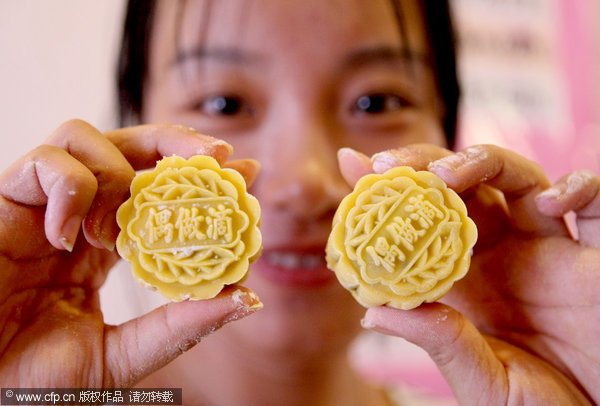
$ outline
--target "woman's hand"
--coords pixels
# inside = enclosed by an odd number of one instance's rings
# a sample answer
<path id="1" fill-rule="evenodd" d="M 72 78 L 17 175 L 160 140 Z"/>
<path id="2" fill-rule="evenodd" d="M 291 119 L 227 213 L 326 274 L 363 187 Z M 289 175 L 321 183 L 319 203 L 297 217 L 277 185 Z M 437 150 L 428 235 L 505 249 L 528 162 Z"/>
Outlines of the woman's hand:
<path id="1" fill-rule="evenodd" d="M 186 158 L 198 154 L 210 155 L 223 165 L 232 151 L 231 145 L 180 126 L 141 126 L 122 129 L 103 134 L 82 120 L 72 120 L 59 127 L 45 143 L 17 161 L 0 176 L 0 387 L 108 387 L 132 385 L 144 376 L 157 369 L 197 343 L 202 337 L 228 322 L 245 316 L 260 308 L 260 302 L 252 292 L 242 288 L 229 288 L 210 301 L 170 303 L 146 315 L 118 326 L 105 326 L 99 304 L 98 291 L 111 267 L 119 259 L 113 247 L 117 236 L 116 209 L 129 197 L 129 186 L 136 170 L 151 167 L 163 156 L 177 154 Z M 258 168 L 252 161 L 234 161 L 229 164 L 242 172 L 247 181 L 253 181 Z M 235 289 L 243 293 L 232 296 Z"/>
<path id="2" fill-rule="evenodd" d="M 479 236 L 468 275 L 456 284 L 440 303 L 426 304 L 409 311 L 381 307 L 368 309 L 363 322 L 364 326 L 386 334 L 402 337 L 425 349 L 441 370 L 461 405 L 524 404 L 586 404 L 600 402 L 600 263 L 600 179 L 588 171 L 573 172 L 551 186 L 539 166 L 510 151 L 490 145 L 474 146 L 455 154 L 431 145 L 415 145 L 378 154 L 371 158 L 347 149 L 340 150 L 340 168 L 351 184 L 363 175 L 371 172 L 381 173 L 394 166 L 407 165 L 419 170 L 429 170 L 439 176 L 465 200 L 470 214 L 478 226 Z M 578 240 L 572 238 L 562 216 L 571 211 L 575 213 Z"/>

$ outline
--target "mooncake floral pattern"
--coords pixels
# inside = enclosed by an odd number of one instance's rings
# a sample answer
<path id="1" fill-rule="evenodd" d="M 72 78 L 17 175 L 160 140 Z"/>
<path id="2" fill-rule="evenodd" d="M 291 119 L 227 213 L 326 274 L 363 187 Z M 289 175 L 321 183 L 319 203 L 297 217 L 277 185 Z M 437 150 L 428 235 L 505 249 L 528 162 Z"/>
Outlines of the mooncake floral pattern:
<path id="1" fill-rule="evenodd" d="M 469 267 L 472 248 L 478 238 L 475 223 L 468 217 L 464 203 L 456 193 L 448 188 L 438 176 L 426 171 L 415 172 L 411 167 L 394 168 L 382 175 L 367 175 L 358 182 L 353 192 L 342 201 L 334 218 L 332 231 L 327 244 L 327 264 L 335 272 L 340 283 L 351 292 L 357 301 L 366 307 L 386 305 L 402 309 L 414 308 L 424 302 L 435 302 L 450 289 L 454 282 L 465 275 Z"/>
<path id="2" fill-rule="evenodd" d="M 196 156 L 188 160 L 174 156 L 159 161 L 155 170 L 141 173 L 134 178 L 131 187 L 131 197 L 117 211 L 117 220 L 121 230 L 117 242 L 117 248 L 120 255 L 132 263 L 132 270 L 137 279 L 154 288 L 170 300 L 201 299 L 213 297 L 226 285 L 243 281 L 247 274 L 249 264 L 258 257 L 262 246 L 259 228 L 260 210 L 257 200 L 246 192 L 246 187 L 242 176 L 234 170 L 221 168 L 213 158 L 205 156 Z"/>

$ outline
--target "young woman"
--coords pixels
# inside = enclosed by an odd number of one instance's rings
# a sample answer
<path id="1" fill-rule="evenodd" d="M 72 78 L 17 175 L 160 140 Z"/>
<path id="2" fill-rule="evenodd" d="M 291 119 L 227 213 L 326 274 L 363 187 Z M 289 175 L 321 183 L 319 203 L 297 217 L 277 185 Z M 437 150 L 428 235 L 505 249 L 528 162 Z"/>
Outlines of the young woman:
<path id="1" fill-rule="evenodd" d="M 509 151 L 491 146 L 475 146 L 455 154 L 449 151 L 455 118 L 456 88 L 446 4 L 410 0 L 198 1 L 163 1 L 130 3 L 121 67 L 121 102 L 126 124 L 146 123 L 102 134 L 82 121 L 69 121 L 55 131 L 44 144 L 16 162 L 1 176 L 0 245 L 2 255 L 0 369 L 2 386 L 71 387 L 125 386 L 130 385 L 183 387 L 185 404 L 230 405 L 377 405 L 389 402 L 384 393 L 359 381 L 348 369 L 345 351 L 361 326 L 408 339 L 427 350 L 439 367 L 461 404 L 587 404 L 600 399 L 597 383 L 600 361 L 598 292 L 600 253 L 598 178 L 587 172 L 574 172 L 551 187 L 540 167 Z M 199 345 L 193 346 L 218 327 L 255 312 L 261 305 L 250 291 L 236 302 L 230 288 L 213 300 L 170 304 L 118 327 L 104 325 L 96 293 L 117 257 L 113 249 L 117 230 L 114 211 L 127 197 L 134 169 L 151 167 L 159 157 L 176 153 L 185 157 L 206 153 L 244 173 L 261 205 L 264 252 L 244 285 L 256 292 L 265 307 L 251 317 L 240 320 Z M 435 172 L 463 196 L 480 232 L 469 275 L 457 284 L 443 302 L 404 311 L 383 307 L 364 310 L 338 285 L 322 258 L 334 210 L 361 175 L 384 171 L 399 164 Z M 579 240 L 572 239 L 561 216 L 568 211 L 577 212 Z"/>

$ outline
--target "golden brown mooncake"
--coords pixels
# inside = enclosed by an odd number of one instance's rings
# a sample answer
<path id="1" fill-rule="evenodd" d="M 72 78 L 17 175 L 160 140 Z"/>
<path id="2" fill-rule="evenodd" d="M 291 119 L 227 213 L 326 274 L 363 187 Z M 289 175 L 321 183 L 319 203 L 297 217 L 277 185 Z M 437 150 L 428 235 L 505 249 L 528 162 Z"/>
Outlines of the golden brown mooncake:
<path id="1" fill-rule="evenodd" d="M 467 215 L 466 206 L 459 196 L 434 174 L 426 171 L 417 172 L 408 167 L 396 167 L 383 174 L 371 174 L 360 179 L 353 192 L 344 198 L 335 214 L 326 252 L 328 266 L 335 272 L 340 283 L 349 291 L 360 304 L 366 307 L 385 305 L 401 309 L 411 309 L 425 302 L 432 302 L 441 298 L 455 282 L 464 276 L 469 268 L 472 249 L 477 239 L 477 230 L 475 224 Z"/>
<path id="2" fill-rule="evenodd" d="M 131 197 L 119 207 L 117 214 L 117 221 L 121 229 L 117 242 L 117 249 L 120 255 L 132 264 L 132 271 L 137 280 L 158 290 L 163 296 L 175 301 L 187 299 L 204 299 L 216 296 L 226 285 L 242 282 L 247 275 L 249 264 L 258 258 L 262 247 L 260 228 L 260 208 L 257 199 L 247 193 L 245 181 L 237 171 L 220 167 L 216 160 L 207 156 L 195 156 L 188 160 L 175 156 L 161 159 L 154 170 L 140 173 L 134 179 L 131 185 Z"/>

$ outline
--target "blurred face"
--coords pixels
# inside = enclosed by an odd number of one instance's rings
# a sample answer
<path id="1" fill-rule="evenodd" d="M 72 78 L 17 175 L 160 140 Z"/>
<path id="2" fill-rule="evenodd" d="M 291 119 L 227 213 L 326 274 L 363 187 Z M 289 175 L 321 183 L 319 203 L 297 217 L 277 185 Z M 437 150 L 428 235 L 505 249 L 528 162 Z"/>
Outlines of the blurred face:
<path id="1" fill-rule="evenodd" d="M 299 348 L 318 352 L 329 345 L 337 347 L 357 330 L 362 310 L 338 284 L 324 263 L 324 249 L 331 226 L 332 216 L 339 202 L 350 190 L 339 173 L 336 156 L 339 147 L 350 147 L 368 154 L 417 142 L 443 143 L 435 84 L 426 60 L 429 50 L 417 1 L 400 1 L 404 21 L 399 21 L 389 0 L 303 0 L 298 2 L 263 0 L 221 0 L 217 1 L 159 2 L 152 35 L 149 75 L 145 90 L 144 121 L 184 124 L 231 143 L 235 147 L 234 158 L 255 158 L 263 165 L 251 192 L 260 200 L 262 211 L 263 256 L 252 266 L 247 285 L 256 290 L 265 304 L 265 309 L 254 316 L 233 325 L 228 334 L 252 345 L 295 351 Z"/>

